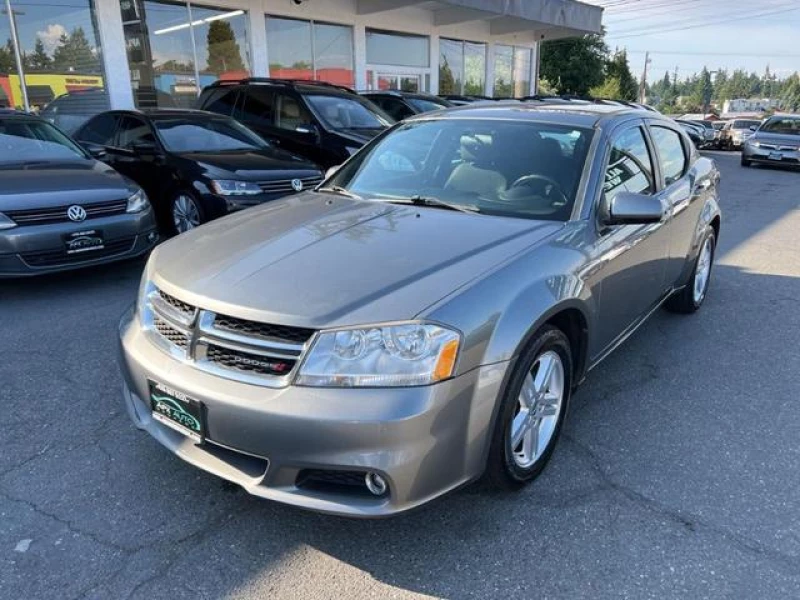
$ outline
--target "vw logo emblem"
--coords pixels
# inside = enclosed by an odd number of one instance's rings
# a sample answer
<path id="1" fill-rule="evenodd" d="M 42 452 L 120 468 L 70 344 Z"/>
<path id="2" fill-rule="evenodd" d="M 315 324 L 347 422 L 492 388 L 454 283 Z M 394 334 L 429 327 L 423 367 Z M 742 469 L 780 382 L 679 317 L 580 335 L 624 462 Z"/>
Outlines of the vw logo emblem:
<path id="1" fill-rule="evenodd" d="M 68 218 L 72 221 L 77 222 L 81 222 L 85 220 L 87 216 L 87 214 L 84 208 L 77 205 L 73 205 L 68 208 L 67 213 Z"/>
<path id="2" fill-rule="evenodd" d="M 303 190 L 303 184 L 301 180 L 299 179 L 294 179 L 291 181 L 291 185 L 294 191 L 299 192 Z"/>

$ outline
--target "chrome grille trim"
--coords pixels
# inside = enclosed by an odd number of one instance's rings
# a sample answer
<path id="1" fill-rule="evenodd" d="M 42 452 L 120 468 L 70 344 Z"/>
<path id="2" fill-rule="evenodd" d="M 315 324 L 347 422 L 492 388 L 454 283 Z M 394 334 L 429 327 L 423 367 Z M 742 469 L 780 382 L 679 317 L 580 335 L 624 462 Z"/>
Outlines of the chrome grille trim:
<path id="1" fill-rule="evenodd" d="M 151 284 L 142 313 L 142 324 L 157 346 L 175 358 L 211 374 L 244 383 L 276 388 L 288 387 L 314 337 L 313 330 L 248 321 L 215 313 L 191 305 L 160 290 Z M 261 327 L 277 330 L 296 330 L 295 336 L 305 337 L 305 332 L 310 332 L 305 343 L 291 343 L 248 335 L 216 327 L 215 323 L 218 317 L 233 320 L 252 325 L 253 331 Z M 253 372 L 237 364 L 238 360 L 230 360 L 219 349 L 272 360 L 285 362 L 292 368 L 282 375 Z M 209 355 L 209 348 L 217 348 Z"/>
<path id="2" fill-rule="evenodd" d="M 303 184 L 303 190 L 306 190 L 315 187 L 322 182 L 323 178 L 321 175 L 318 176 L 266 181 L 257 182 L 257 183 L 264 193 L 296 192 L 292 186 L 292 181 L 295 179 L 299 179 Z"/>
<path id="3" fill-rule="evenodd" d="M 62 206 L 34 209 L 28 209 L 4 211 L 6 215 L 20 226 L 29 225 L 37 225 L 51 223 L 70 222 L 66 212 L 71 205 Z M 80 204 L 87 214 L 86 220 L 108 216 L 124 214 L 127 207 L 127 200 L 112 201 L 86 205 Z"/>

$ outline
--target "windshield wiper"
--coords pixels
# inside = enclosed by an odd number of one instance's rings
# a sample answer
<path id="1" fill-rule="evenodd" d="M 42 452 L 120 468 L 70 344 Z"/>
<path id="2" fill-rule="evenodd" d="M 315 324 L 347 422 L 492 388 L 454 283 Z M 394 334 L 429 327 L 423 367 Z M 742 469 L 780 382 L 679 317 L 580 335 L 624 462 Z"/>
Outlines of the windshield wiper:
<path id="1" fill-rule="evenodd" d="M 392 201 L 407 202 L 416 206 L 423 206 L 467 213 L 481 213 L 480 209 L 476 206 L 472 205 L 466 205 L 455 203 L 450 203 L 432 196 L 427 196 L 415 195 L 406 199 L 400 198 L 389 200 Z"/>
<path id="2" fill-rule="evenodd" d="M 332 185 L 334 186 L 329 186 L 317 188 L 315 191 L 320 192 L 333 193 L 351 198 L 357 200 L 363 200 L 363 198 L 351 192 L 345 188 L 341 186 L 337 185 Z"/>

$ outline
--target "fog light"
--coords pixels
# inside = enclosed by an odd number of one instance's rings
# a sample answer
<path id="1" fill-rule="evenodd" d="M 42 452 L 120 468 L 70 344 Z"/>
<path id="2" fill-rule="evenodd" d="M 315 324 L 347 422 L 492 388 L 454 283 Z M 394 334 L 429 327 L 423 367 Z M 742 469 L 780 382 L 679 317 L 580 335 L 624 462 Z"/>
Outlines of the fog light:
<path id="1" fill-rule="evenodd" d="M 384 478 L 376 473 L 372 472 L 367 472 L 365 476 L 365 485 L 372 494 L 376 496 L 381 496 L 387 491 L 387 484 Z"/>

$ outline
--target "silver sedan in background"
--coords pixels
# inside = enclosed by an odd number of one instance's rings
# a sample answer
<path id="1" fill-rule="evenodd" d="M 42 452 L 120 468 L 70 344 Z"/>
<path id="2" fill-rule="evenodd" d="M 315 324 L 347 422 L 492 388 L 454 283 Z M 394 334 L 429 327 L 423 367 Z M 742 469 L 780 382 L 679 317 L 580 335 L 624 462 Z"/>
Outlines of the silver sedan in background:
<path id="1" fill-rule="evenodd" d="M 654 113 L 620 106 L 544 106 L 500 104 L 457 108 L 412 118 L 370 142 L 317 189 L 215 221 L 165 243 L 152 254 L 144 273 L 136 305 L 123 317 L 119 328 L 125 404 L 134 423 L 183 460 L 235 483 L 255 495 L 319 511 L 360 517 L 383 516 L 411 509 L 484 475 L 498 487 L 514 491 L 538 476 L 552 454 L 567 415 L 571 394 L 587 373 L 638 328 L 659 305 L 684 313 L 696 312 L 706 297 L 720 224 L 717 166 L 699 155 L 678 125 Z M 175 466 L 165 455 L 162 469 Z"/>
<path id="2" fill-rule="evenodd" d="M 757 163 L 796 167 L 800 165 L 800 116 L 792 115 L 774 116 L 764 121 L 756 131 L 746 141 L 742 152 L 741 161 L 742 166 L 749 166 L 753 163 Z"/>

